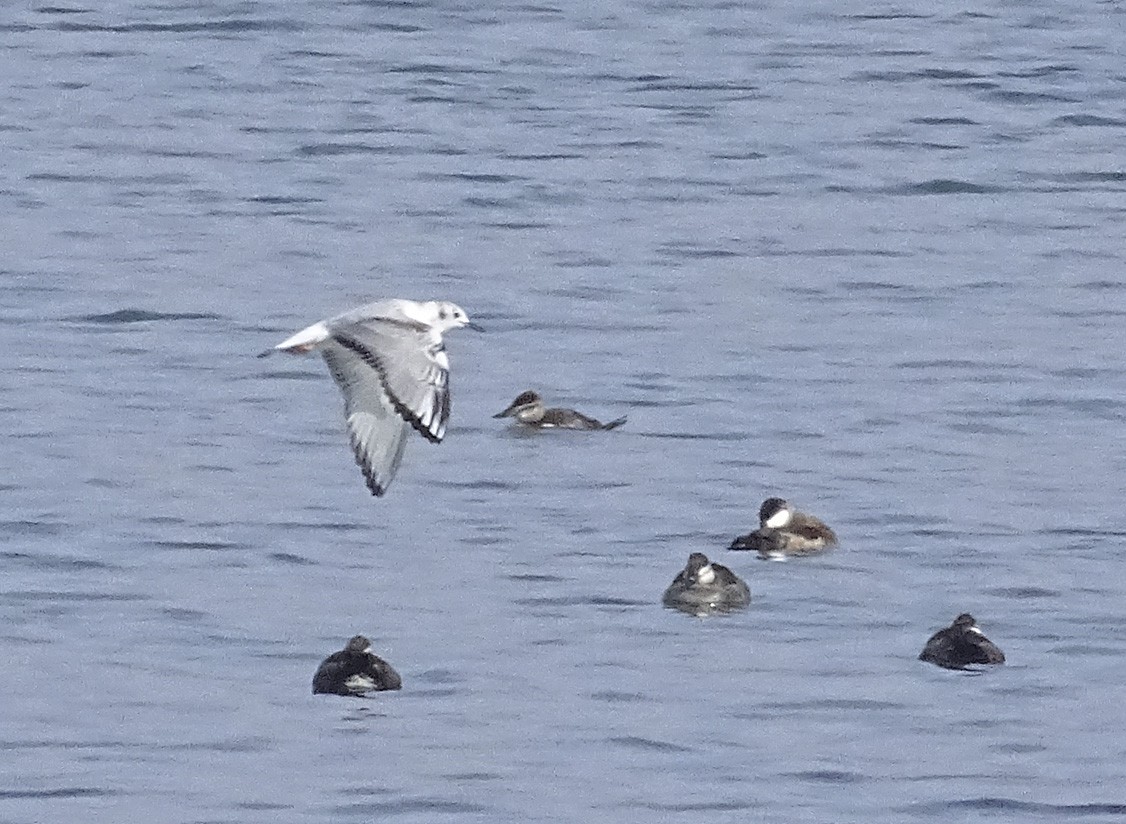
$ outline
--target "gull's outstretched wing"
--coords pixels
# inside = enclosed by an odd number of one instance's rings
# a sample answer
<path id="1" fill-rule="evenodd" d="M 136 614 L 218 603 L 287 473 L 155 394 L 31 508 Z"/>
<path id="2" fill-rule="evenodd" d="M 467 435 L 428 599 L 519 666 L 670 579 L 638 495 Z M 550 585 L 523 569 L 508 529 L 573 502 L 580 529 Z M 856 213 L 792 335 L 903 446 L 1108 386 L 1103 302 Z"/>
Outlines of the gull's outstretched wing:
<path id="1" fill-rule="evenodd" d="M 333 326 L 330 331 L 332 341 L 350 352 L 377 374 L 386 396 L 400 417 L 429 440 L 436 443 L 442 441 L 450 412 L 449 377 L 449 362 L 440 338 L 427 327 L 410 322 L 382 318 L 341 326 Z"/>
<path id="2" fill-rule="evenodd" d="M 409 428 L 392 403 L 384 389 L 380 374 L 353 350 L 330 339 L 321 346 L 320 350 L 334 379 L 342 391 L 345 401 L 345 415 L 351 442 L 357 464 L 361 467 L 368 487 L 374 495 L 381 496 L 386 492 L 401 462 Z"/>

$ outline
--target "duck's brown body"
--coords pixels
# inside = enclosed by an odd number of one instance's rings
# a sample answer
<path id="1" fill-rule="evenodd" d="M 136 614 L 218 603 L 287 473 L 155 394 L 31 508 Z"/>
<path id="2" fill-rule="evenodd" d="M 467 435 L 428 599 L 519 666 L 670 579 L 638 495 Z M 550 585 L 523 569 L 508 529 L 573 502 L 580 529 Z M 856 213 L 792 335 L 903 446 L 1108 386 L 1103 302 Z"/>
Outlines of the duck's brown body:
<path id="1" fill-rule="evenodd" d="M 513 417 L 521 424 L 535 428 L 555 428 L 579 430 L 611 430 L 625 423 L 627 418 L 622 417 L 604 424 L 597 420 L 571 409 L 561 408 L 547 408 L 539 395 L 531 390 L 521 393 L 505 410 L 493 416 L 496 418 Z"/>

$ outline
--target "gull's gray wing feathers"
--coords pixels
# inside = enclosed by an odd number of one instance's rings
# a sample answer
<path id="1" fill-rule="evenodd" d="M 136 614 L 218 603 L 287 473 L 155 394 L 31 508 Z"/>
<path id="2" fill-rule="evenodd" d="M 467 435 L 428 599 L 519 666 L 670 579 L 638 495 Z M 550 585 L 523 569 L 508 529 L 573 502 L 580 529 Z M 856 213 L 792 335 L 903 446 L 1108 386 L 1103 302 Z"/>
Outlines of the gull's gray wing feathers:
<path id="1" fill-rule="evenodd" d="M 330 339 L 319 348 L 334 379 L 341 390 L 345 400 L 345 413 L 350 439 L 357 464 L 361 467 L 368 487 L 374 495 L 381 496 L 386 492 L 401 462 L 409 428 L 385 392 L 379 373 L 351 349 Z"/>
<path id="2" fill-rule="evenodd" d="M 440 336 L 427 327 L 410 321 L 382 318 L 330 327 L 331 340 L 351 353 L 368 367 L 378 379 L 387 399 L 401 418 L 431 442 L 440 442 L 443 438 L 450 413 L 449 364 Z"/>

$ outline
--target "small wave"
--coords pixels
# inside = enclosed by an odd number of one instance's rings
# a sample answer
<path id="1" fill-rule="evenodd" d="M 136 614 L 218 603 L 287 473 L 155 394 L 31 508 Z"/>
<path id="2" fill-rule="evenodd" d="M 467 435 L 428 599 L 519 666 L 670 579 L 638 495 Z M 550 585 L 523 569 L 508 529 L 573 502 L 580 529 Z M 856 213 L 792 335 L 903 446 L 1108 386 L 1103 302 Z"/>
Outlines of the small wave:
<path id="1" fill-rule="evenodd" d="M 615 736 L 607 739 L 608 743 L 616 744 L 633 750 L 675 753 L 685 753 L 692 752 L 691 748 L 669 742 L 635 736 Z"/>
<path id="2" fill-rule="evenodd" d="M 302 157 L 338 156 L 371 154 L 386 155 L 404 153 L 401 148 L 389 146 L 380 146 L 363 143 L 356 143 L 324 143 L 304 144 L 296 149 L 295 153 Z"/>
<path id="3" fill-rule="evenodd" d="M 46 601 L 81 602 L 112 602 L 143 601 L 150 600 L 150 596 L 144 594 L 95 592 L 37 590 L 7 591 L 4 596 L 8 600 L 24 602 Z"/>
<path id="4" fill-rule="evenodd" d="M 590 696 L 593 700 L 603 701 L 609 703 L 625 703 L 632 704 L 649 699 L 641 693 L 627 692 L 615 690 L 603 690 L 591 693 Z"/>
<path id="5" fill-rule="evenodd" d="M 127 308 L 107 313 L 93 314 L 67 318 L 74 321 L 104 324 L 122 324 L 157 321 L 192 320 L 218 320 L 221 316 L 210 313 L 176 312 L 168 313 L 132 308 Z"/>
<path id="6" fill-rule="evenodd" d="M 1051 598 L 1060 597 L 1062 593 L 1060 591 L 1031 586 L 1025 587 L 1001 587 L 985 590 L 987 594 L 993 595 L 1004 598 L 1023 600 L 1042 598 Z"/>
<path id="7" fill-rule="evenodd" d="M 20 519 L 16 520 L 0 521 L 0 534 L 27 536 L 54 536 L 62 534 L 66 529 L 66 525 L 58 522 L 40 521 Z"/>
<path id="8" fill-rule="evenodd" d="M 564 607 L 587 606 L 610 607 L 642 607 L 650 605 L 648 601 L 607 596 L 544 596 L 524 598 L 515 600 L 514 604 L 525 607 Z"/>
<path id="9" fill-rule="evenodd" d="M 447 686 L 462 683 L 464 680 L 456 671 L 442 668 L 434 668 L 417 674 L 415 678 L 419 683 L 435 685 L 443 685 Z"/>
<path id="10" fill-rule="evenodd" d="M 251 549 L 251 545 L 239 542 L 221 541 L 187 540 L 155 540 L 147 542 L 148 545 L 159 549 L 223 551 L 228 550 Z"/>
<path id="11" fill-rule="evenodd" d="M 213 741 L 204 741 L 177 743 L 165 745 L 158 745 L 159 749 L 175 751 L 201 752 L 238 753 L 254 753 L 267 751 L 273 747 L 275 743 L 274 739 L 262 736 L 244 735 Z"/>
<path id="12" fill-rule="evenodd" d="M 0 790 L 0 799 L 48 799 L 71 798 L 101 797 L 114 795 L 115 791 L 90 787 L 70 787 L 68 788 L 61 788 L 38 790 Z"/>
<path id="13" fill-rule="evenodd" d="M 65 21 L 57 23 L 54 28 L 60 31 L 73 32 L 105 32 L 118 34 L 137 33 L 161 33 L 184 34 L 207 32 L 224 33 L 228 32 L 287 31 L 297 31 L 301 28 L 296 22 L 283 20 L 225 19 L 175 23 L 160 23 L 144 22 L 108 25 Z"/>
<path id="14" fill-rule="evenodd" d="M 746 433 L 719 433 L 675 432 L 673 433 L 635 433 L 642 437 L 677 440 L 731 442 L 748 440 L 752 436 Z"/>
<path id="15" fill-rule="evenodd" d="M 823 783 L 844 784 L 858 783 L 867 779 L 864 775 L 852 772 L 831 770 L 813 770 L 787 774 L 790 777 Z"/>
<path id="16" fill-rule="evenodd" d="M 922 805 L 923 809 L 937 811 L 965 810 L 980 811 L 1006 811 L 1071 816 L 1100 815 L 1126 815 L 1126 803 L 1055 804 L 1031 802 L 999 797 L 982 797 L 973 799 L 961 799 Z M 920 805 L 912 805 L 911 811 L 919 811 Z"/>
<path id="17" fill-rule="evenodd" d="M 1119 127 L 1126 126 L 1126 120 L 1098 116 L 1085 114 L 1074 114 L 1059 117 L 1050 122 L 1053 125 L 1066 125 L 1086 127 Z"/>
<path id="18" fill-rule="evenodd" d="M 560 576 L 545 574 L 523 573 L 504 576 L 507 580 L 522 582 L 546 582 L 554 583 L 563 582 L 568 580 Z"/>
<path id="19" fill-rule="evenodd" d="M 261 195 L 242 199 L 245 203 L 268 205 L 300 205 L 324 203 L 323 198 L 296 196 L 274 195 Z"/>
<path id="20" fill-rule="evenodd" d="M 863 699 L 820 699 L 820 700 L 786 702 L 768 702 L 763 704 L 763 708 L 786 710 L 796 710 L 800 711 L 811 710 L 868 710 L 872 711 L 905 708 L 904 704 L 897 702 Z"/>
<path id="21" fill-rule="evenodd" d="M 1003 193 L 1010 190 L 1002 187 L 978 184 L 967 181 L 951 179 L 933 179 L 927 181 L 890 188 L 884 191 L 889 194 L 924 195 L 973 194 L 996 194 Z"/>
<path id="22" fill-rule="evenodd" d="M 697 812 L 720 811 L 738 811 L 751 809 L 757 806 L 750 802 L 728 801 L 716 801 L 712 802 L 687 803 L 679 804 L 652 804 L 646 805 L 651 809 L 664 812 Z"/>
<path id="23" fill-rule="evenodd" d="M 1012 103 L 1024 105 L 1032 103 L 1051 102 L 1060 102 L 1075 103 L 1080 101 L 1074 98 L 1058 94 L 997 89 L 987 92 L 985 98 L 1004 103 Z"/>
<path id="24" fill-rule="evenodd" d="M 1 552 L 0 560 L 16 562 L 35 568 L 49 570 L 80 571 L 98 569 L 116 569 L 110 565 L 96 560 L 49 553 Z"/>
<path id="25" fill-rule="evenodd" d="M 482 814 L 491 812 L 489 808 L 480 804 L 434 799 L 414 799 L 395 802 L 384 803 L 376 802 L 356 803 L 337 806 L 331 809 L 334 814 L 370 818 L 378 820 L 387 816 L 419 813 L 424 814 L 443 814 L 447 815 L 470 814 Z"/>
<path id="26" fill-rule="evenodd" d="M 299 555 L 285 552 L 274 552 L 267 554 L 269 558 L 280 563 L 298 566 L 311 565 L 315 565 L 316 562 Z"/>
<path id="27" fill-rule="evenodd" d="M 975 126 L 980 124 L 976 121 L 963 117 L 921 117 L 910 119 L 910 123 L 922 125 L 958 125 Z"/>

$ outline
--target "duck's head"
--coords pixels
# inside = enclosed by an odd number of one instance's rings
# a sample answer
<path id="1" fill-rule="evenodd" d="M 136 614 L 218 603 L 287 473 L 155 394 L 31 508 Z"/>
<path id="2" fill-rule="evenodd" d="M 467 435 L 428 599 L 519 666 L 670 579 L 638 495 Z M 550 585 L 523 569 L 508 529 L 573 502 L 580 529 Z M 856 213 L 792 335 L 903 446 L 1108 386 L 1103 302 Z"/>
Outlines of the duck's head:
<path id="1" fill-rule="evenodd" d="M 685 570 L 687 576 L 700 584 L 708 585 L 714 582 L 716 574 L 707 556 L 702 553 L 692 553 L 689 558 Z"/>
<path id="2" fill-rule="evenodd" d="M 782 498 L 772 497 L 765 500 L 759 509 L 760 526 L 773 529 L 781 529 L 788 525 L 792 517 L 793 511 L 789 503 Z"/>
<path id="3" fill-rule="evenodd" d="M 953 622 L 952 627 L 963 632 L 973 633 L 979 635 L 983 634 L 981 630 L 977 625 L 973 616 L 967 613 L 962 613 Z"/>
<path id="4" fill-rule="evenodd" d="M 350 639 L 345 647 L 345 651 L 353 653 L 366 653 L 371 651 L 371 643 L 369 639 L 361 635 L 356 635 Z"/>
<path id="5" fill-rule="evenodd" d="M 541 418 L 544 405 L 542 399 L 536 392 L 529 390 L 518 395 L 506 409 L 492 417 L 496 418 L 515 417 L 522 419 L 533 417 L 537 415 Z"/>

